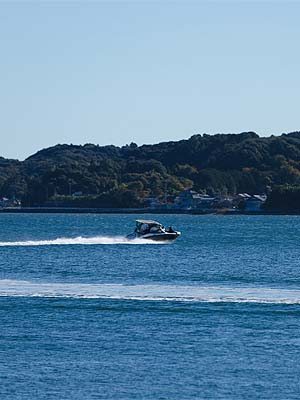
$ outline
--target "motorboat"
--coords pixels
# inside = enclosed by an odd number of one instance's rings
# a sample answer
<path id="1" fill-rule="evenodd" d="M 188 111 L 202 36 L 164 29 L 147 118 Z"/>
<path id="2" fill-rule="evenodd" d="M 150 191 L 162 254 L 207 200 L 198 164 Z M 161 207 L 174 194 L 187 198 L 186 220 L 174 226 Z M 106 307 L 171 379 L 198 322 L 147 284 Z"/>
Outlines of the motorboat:
<path id="1" fill-rule="evenodd" d="M 156 221 L 150 220 L 144 220 L 140 219 L 136 221 L 136 227 L 133 233 L 127 235 L 127 239 L 131 239 L 130 240 L 138 238 L 157 241 L 170 241 L 174 240 L 182 234 L 171 227 L 167 229 L 160 223 Z"/>

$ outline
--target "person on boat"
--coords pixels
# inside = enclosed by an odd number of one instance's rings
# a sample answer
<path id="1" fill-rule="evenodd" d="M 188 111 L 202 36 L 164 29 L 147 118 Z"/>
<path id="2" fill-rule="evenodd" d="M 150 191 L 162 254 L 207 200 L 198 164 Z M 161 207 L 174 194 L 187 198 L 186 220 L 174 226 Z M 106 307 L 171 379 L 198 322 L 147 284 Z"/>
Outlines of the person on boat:
<path id="1" fill-rule="evenodd" d="M 140 230 L 142 234 L 144 234 L 148 232 L 149 228 L 148 224 L 142 224 Z"/>
<path id="2" fill-rule="evenodd" d="M 169 233 L 175 233 L 175 231 L 171 225 L 168 230 Z"/>
<path id="3" fill-rule="evenodd" d="M 150 229 L 150 233 L 157 233 L 159 231 L 159 227 L 155 226 L 152 226 Z"/>

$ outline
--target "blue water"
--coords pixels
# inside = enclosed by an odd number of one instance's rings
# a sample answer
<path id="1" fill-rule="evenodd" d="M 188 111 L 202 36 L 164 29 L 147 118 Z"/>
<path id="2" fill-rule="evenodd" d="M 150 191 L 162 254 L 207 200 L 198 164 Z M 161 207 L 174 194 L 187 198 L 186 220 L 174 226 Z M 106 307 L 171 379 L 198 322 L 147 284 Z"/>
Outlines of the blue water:
<path id="1" fill-rule="evenodd" d="M 135 215 L 14 215 L 0 215 L 0 399 L 117 399 L 298 399 L 300 391 L 300 216 L 192 216 L 186 215 L 148 216 L 182 231 L 182 237 L 170 245 L 126 240 L 124 236 L 133 229 Z"/>

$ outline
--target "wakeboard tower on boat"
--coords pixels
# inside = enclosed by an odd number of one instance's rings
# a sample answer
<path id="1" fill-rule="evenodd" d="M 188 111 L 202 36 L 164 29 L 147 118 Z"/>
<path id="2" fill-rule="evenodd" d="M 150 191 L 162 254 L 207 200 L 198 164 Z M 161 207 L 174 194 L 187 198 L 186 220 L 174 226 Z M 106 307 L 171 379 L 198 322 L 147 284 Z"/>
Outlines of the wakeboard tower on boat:
<path id="1" fill-rule="evenodd" d="M 175 239 L 180 236 L 180 232 L 176 231 L 171 227 L 167 230 L 163 225 L 156 221 L 150 220 L 136 220 L 136 227 L 133 233 L 127 235 L 127 239 L 133 239 L 140 238 L 149 240 L 162 241 L 171 241 Z"/>

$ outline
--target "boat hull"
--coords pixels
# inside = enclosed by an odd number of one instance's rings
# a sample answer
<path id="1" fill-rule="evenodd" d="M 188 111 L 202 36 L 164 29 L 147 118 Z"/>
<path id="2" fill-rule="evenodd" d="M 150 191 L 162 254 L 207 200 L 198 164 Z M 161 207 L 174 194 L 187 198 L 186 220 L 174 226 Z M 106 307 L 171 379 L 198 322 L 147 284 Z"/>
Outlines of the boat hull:
<path id="1" fill-rule="evenodd" d="M 128 237 L 126 238 L 131 240 L 139 238 L 140 239 L 156 241 L 172 241 L 179 237 L 180 236 L 180 232 L 167 232 L 163 233 L 157 233 L 151 234 L 151 233 L 143 235 L 136 233 L 131 234 L 127 236 Z"/>
<path id="2" fill-rule="evenodd" d="M 147 237 L 144 236 L 143 239 L 151 240 L 156 241 L 172 241 L 179 237 L 181 235 L 178 233 L 164 233 L 166 234 L 158 235 L 154 235 Z"/>

